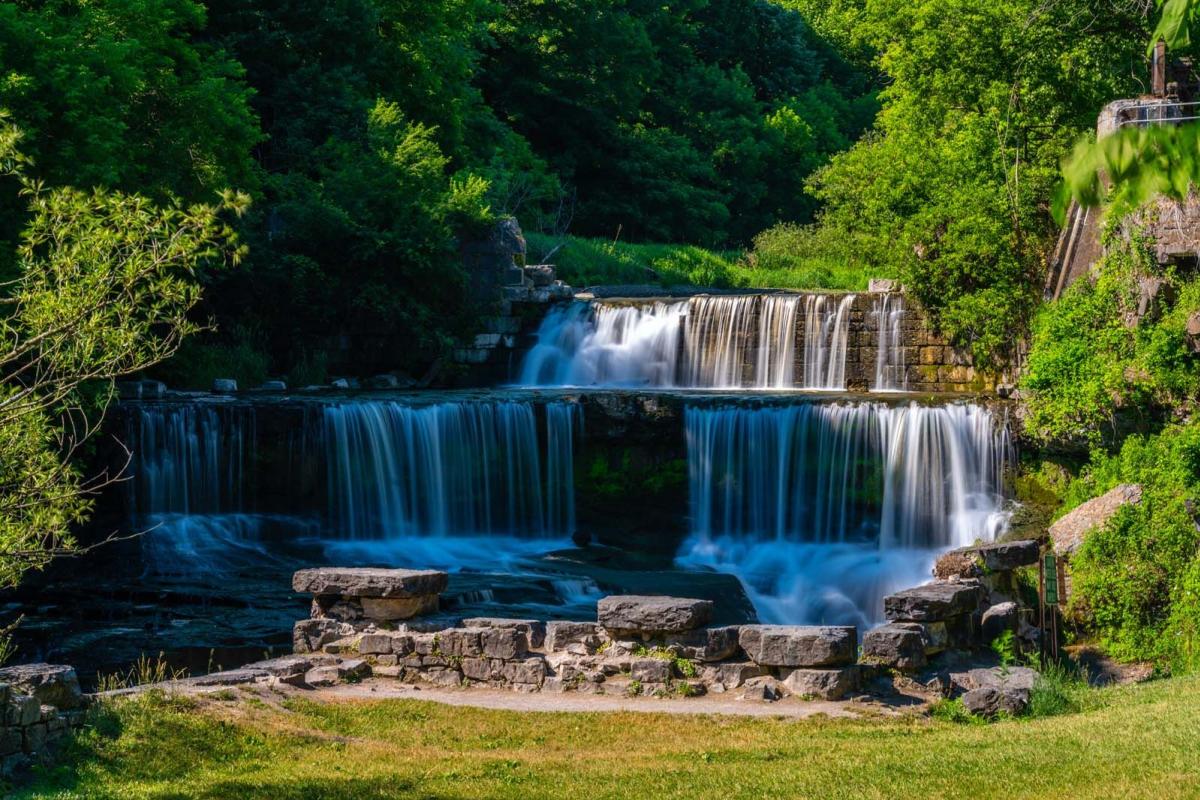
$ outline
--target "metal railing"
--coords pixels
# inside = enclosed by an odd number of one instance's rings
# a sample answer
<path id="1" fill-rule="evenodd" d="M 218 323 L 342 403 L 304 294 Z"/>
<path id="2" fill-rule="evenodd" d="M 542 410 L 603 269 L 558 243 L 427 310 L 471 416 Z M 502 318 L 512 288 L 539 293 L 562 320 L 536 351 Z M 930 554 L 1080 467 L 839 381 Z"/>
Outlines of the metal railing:
<path id="1" fill-rule="evenodd" d="M 1130 126 L 1146 127 L 1151 125 L 1174 124 L 1200 120 L 1200 101 L 1173 101 L 1165 100 L 1148 101 L 1143 105 L 1133 106 L 1120 110 L 1115 128 Z"/>

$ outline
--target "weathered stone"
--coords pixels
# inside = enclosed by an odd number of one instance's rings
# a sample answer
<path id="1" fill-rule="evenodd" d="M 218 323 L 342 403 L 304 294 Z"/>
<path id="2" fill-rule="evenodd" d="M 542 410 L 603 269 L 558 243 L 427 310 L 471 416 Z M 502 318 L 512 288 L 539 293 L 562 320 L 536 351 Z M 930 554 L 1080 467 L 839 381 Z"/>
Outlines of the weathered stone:
<path id="1" fill-rule="evenodd" d="M 24 727 L 35 723 L 39 718 L 41 702 L 36 698 L 30 695 L 19 694 L 13 693 L 9 699 L 5 721 L 7 725 Z"/>
<path id="2" fill-rule="evenodd" d="M 441 593 L 447 587 L 448 574 L 442 571 L 369 568 L 316 568 L 301 570 L 294 574 L 292 584 L 294 591 L 319 595 L 338 595 L 347 597 L 378 598 L 412 598 Z"/>
<path id="3" fill-rule="evenodd" d="M 482 682 L 498 679 L 501 674 L 502 662 L 498 662 L 485 658 L 464 658 L 461 662 L 461 670 L 464 678 Z"/>
<path id="4" fill-rule="evenodd" d="M 732 657 L 739 649 L 739 626 L 722 626 L 675 634 L 670 634 L 663 637 L 664 645 L 681 647 L 681 655 L 690 659 L 707 662 L 721 661 Z"/>
<path id="5" fill-rule="evenodd" d="M 485 617 L 475 617 L 462 620 L 463 627 L 478 628 L 489 628 L 514 629 L 524 634 L 527 642 L 527 649 L 539 648 L 543 645 L 545 638 L 545 624 L 541 621 L 529 619 L 516 619 Z"/>
<path id="6" fill-rule="evenodd" d="M 924 652 L 927 657 L 944 651 L 950 644 L 948 627 L 944 621 L 922 622 L 924 623 L 912 622 L 888 623 L 892 625 L 916 631 L 921 635 L 924 645 Z"/>
<path id="7" fill-rule="evenodd" d="M 19 752 L 21 751 L 23 740 L 21 733 L 21 729 L 17 727 L 4 727 L 0 726 L 0 756 L 4 756 Z"/>
<path id="8" fill-rule="evenodd" d="M 270 676 L 266 670 L 246 667 L 236 669 L 224 670 L 193 678 L 188 681 L 192 685 L 201 687 L 224 686 L 233 686 L 250 684 Z"/>
<path id="9" fill-rule="evenodd" d="M 1070 557 L 1079 547 L 1089 533 L 1103 527 L 1123 506 L 1140 504 L 1142 497 L 1142 486 L 1135 484 L 1121 484 L 1106 493 L 1082 504 L 1052 524 L 1048 529 L 1056 555 Z"/>
<path id="10" fill-rule="evenodd" d="M 902 591 L 884 598 L 885 615 L 889 621 L 914 621 L 918 622 L 944 620 L 977 610 L 983 596 L 983 589 L 977 583 L 933 582 Z"/>
<path id="11" fill-rule="evenodd" d="M 403 675 L 406 668 L 399 665 L 378 665 L 372 667 L 372 677 L 393 678 L 399 678 Z"/>
<path id="12" fill-rule="evenodd" d="M 455 688 L 462 685 L 462 676 L 460 672 L 456 670 L 447 668 L 433 668 L 422 673 L 421 677 L 428 682 L 434 685 L 449 688 Z"/>
<path id="13" fill-rule="evenodd" d="M 958 579 L 977 578 L 990 573 L 1009 571 L 1022 567 L 1037 564 L 1040 553 L 1040 546 L 1034 539 L 1009 542 L 997 542 L 953 550 L 939 557 L 935 564 L 933 572 L 934 576 L 941 579 Z"/>
<path id="14" fill-rule="evenodd" d="M 327 644 L 351 634 L 355 631 L 353 626 L 347 623 L 332 619 L 309 619 L 296 622 L 293 628 L 293 649 L 295 653 L 300 654 L 318 652 Z"/>
<path id="15" fill-rule="evenodd" d="M 856 655 L 857 637 L 856 629 L 852 626 L 812 626 L 746 625 L 739 629 L 739 644 L 751 660 L 763 666 L 797 667 L 819 667 L 848 665 L 853 663 Z"/>
<path id="16" fill-rule="evenodd" d="M 859 686 L 859 673 L 856 665 L 834 669 L 811 669 L 803 668 L 789 670 L 782 678 L 784 686 L 793 694 L 797 696 L 825 700 L 840 700 Z"/>
<path id="17" fill-rule="evenodd" d="M 706 624 L 712 619 L 713 601 L 661 596 L 617 595 L 600 598 L 597 609 L 599 625 L 610 631 L 631 632 L 654 635 L 694 630 Z"/>
<path id="18" fill-rule="evenodd" d="M 754 700 L 766 702 L 773 702 L 783 699 L 787 693 L 786 689 L 782 683 L 773 677 L 769 676 L 759 676 L 747 681 L 741 697 L 746 700 Z"/>
<path id="19" fill-rule="evenodd" d="M 345 598 L 334 595 L 319 595 L 314 597 L 310 609 L 310 616 L 314 619 L 332 619 L 345 622 L 360 622 L 366 617 L 359 598 Z"/>
<path id="20" fill-rule="evenodd" d="M 1019 620 L 1019 609 L 1016 603 L 1010 601 L 993 605 L 983 613 L 980 628 L 980 635 L 984 643 L 990 643 L 1006 631 L 1016 632 Z"/>
<path id="21" fill-rule="evenodd" d="M 554 265 L 535 265 L 524 267 L 524 274 L 525 278 L 533 287 L 542 288 L 551 286 L 556 278 L 556 271 Z"/>
<path id="22" fill-rule="evenodd" d="M 212 393 L 232 393 L 237 392 L 238 388 L 237 380 L 230 378 L 215 378 L 212 384 Z"/>
<path id="23" fill-rule="evenodd" d="M 527 645 L 527 638 L 524 633 L 514 628 L 484 628 L 481 634 L 481 642 L 484 655 L 493 658 L 508 660 L 519 658 L 525 656 L 528 650 Z"/>
<path id="24" fill-rule="evenodd" d="M 657 658 L 639 658 L 632 661 L 630 673 L 631 678 L 644 684 L 662 684 L 668 682 L 672 676 L 672 666 L 669 660 Z"/>
<path id="25" fill-rule="evenodd" d="M 418 616 L 434 612 L 438 609 L 439 596 L 435 594 L 427 594 L 422 596 L 399 598 L 378 598 L 362 596 L 359 601 L 362 607 L 364 616 L 368 619 L 378 621 L 390 621 L 405 620 Z"/>
<path id="26" fill-rule="evenodd" d="M 983 716 L 993 716 L 1001 712 L 1018 716 L 1027 709 L 1032 690 L 1038 678 L 1037 671 L 1026 667 L 974 669 L 966 673 L 951 674 L 952 683 L 965 691 L 962 697 L 963 705 L 972 713 Z"/>
<path id="27" fill-rule="evenodd" d="M 921 630 L 902 624 L 885 624 L 869 631 L 863 636 L 862 655 L 864 660 L 884 665 L 902 671 L 915 671 L 926 664 L 925 638 Z"/>
<path id="28" fill-rule="evenodd" d="M 392 653 L 392 643 L 393 635 L 387 632 L 375 633 L 364 634 L 359 641 L 359 653 L 363 655 L 380 655 Z"/>
<path id="29" fill-rule="evenodd" d="M 451 657 L 479 657 L 483 655 L 482 636 L 482 631 L 477 629 L 455 628 L 435 634 L 436 642 L 434 654 Z"/>
<path id="30" fill-rule="evenodd" d="M 75 708 L 81 705 L 83 700 L 77 676 L 74 669 L 70 666 L 36 663 L 7 667 L 0 670 L 0 682 L 7 683 L 15 690 L 32 695 L 42 702 L 65 710 Z"/>
<path id="31" fill-rule="evenodd" d="M 322 652 L 333 655 L 342 654 L 358 654 L 361 634 L 353 634 L 353 635 L 334 640 L 323 645 Z"/>
<path id="32" fill-rule="evenodd" d="M 516 661 L 504 664 L 502 672 L 504 680 L 511 684 L 533 686 L 541 686 L 545 678 L 546 672 L 546 662 L 541 658 L 529 658 L 520 661 Z"/>
<path id="33" fill-rule="evenodd" d="M 40 753 L 45 749 L 48 729 L 46 723 L 38 722 L 23 729 L 23 752 L 30 754 L 35 754 Z"/>
<path id="34" fill-rule="evenodd" d="M 306 672 L 304 677 L 304 681 L 307 685 L 315 687 L 330 686 L 334 685 L 339 682 L 341 675 L 336 665 L 326 665 L 315 667 Z"/>
<path id="35" fill-rule="evenodd" d="M 360 680 L 371 675 L 371 666 L 363 659 L 341 659 L 337 663 L 314 667 L 305 674 L 304 682 L 312 686 L 329 686 L 344 680 Z"/>
<path id="36" fill-rule="evenodd" d="M 868 293 L 888 293 L 901 291 L 900 282 L 894 279 L 878 278 L 870 278 L 868 284 Z"/>
<path id="37" fill-rule="evenodd" d="M 592 623 L 565 621 L 551 621 L 546 623 L 546 629 L 545 648 L 547 652 L 554 652 L 567 651 L 571 645 L 578 644 L 590 653 L 595 652 L 601 642 L 599 625 Z"/>
<path id="38" fill-rule="evenodd" d="M 720 686 L 722 690 L 729 690 L 741 687 L 751 678 L 760 677 L 763 673 L 763 668 L 752 662 L 734 662 L 702 666 L 700 672 L 702 679 L 712 688 Z"/>

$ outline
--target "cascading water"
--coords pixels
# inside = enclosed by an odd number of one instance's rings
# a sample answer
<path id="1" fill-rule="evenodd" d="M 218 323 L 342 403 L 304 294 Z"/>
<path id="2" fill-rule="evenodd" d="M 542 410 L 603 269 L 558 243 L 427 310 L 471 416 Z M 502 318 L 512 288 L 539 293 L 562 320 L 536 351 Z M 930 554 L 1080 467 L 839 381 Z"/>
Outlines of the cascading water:
<path id="1" fill-rule="evenodd" d="M 845 388 L 845 365 L 849 334 L 850 311 L 855 295 L 847 295 L 835 301 L 834 297 L 826 295 L 810 295 L 805 297 L 804 368 L 804 388 L 841 390 Z"/>
<path id="2" fill-rule="evenodd" d="M 904 306 L 903 295 L 894 293 L 882 293 L 875 298 L 872 314 L 877 330 L 876 364 L 873 391 L 905 391 L 908 387 L 905 356 L 901 332 L 904 318 Z"/>
<path id="3" fill-rule="evenodd" d="M 773 621 L 852 622 L 863 626 L 879 619 L 883 594 L 923 581 L 937 551 L 994 537 L 1007 523 L 1001 507 L 1003 472 L 1010 448 L 1006 427 L 984 408 L 972 405 L 890 407 L 879 403 L 837 403 L 762 407 L 688 408 L 686 418 L 692 536 L 681 552 L 682 563 L 709 566 L 737 574 L 750 591 L 762 616 Z"/>
<path id="4" fill-rule="evenodd" d="M 535 345 L 524 359 L 518 383 L 529 386 L 646 386 L 668 388 L 844 389 L 852 294 L 842 297 L 765 294 L 761 295 L 698 296 L 685 300 L 642 303 L 578 302 L 552 310 L 542 322 Z M 797 386 L 795 367 L 802 301 L 805 364 L 802 379 Z"/>
<path id="5" fill-rule="evenodd" d="M 547 440 L 549 447 L 545 472 L 532 404 L 520 402 L 453 402 L 417 407 L 390 401 L 337 404 L 324 409 L 331 524 L 336 537 L 351 539 L 390 539 L 424 536 L 441 537 L 483 535 L 547 537 L 568 535 L 574 518 L 572 428 L 576 416 L 572 405 L 551 403 L 547 410 Z"/>
<path id="6" fill-rule="evenodd" d="M 163 405 L 135 406 L 127 419 L 131 450 L 129 496 L 133 528 L 143 533 L 140 541 L 147 568 L 158 574 L 223 572 L 269 556 L 261 541 L 264 529 L 287 523 L 277 517 L 255 513 L 253 499 L 247 492 L 247 465 L 254 461 L 256 415 L 253 408 L 246 406 Z"/>

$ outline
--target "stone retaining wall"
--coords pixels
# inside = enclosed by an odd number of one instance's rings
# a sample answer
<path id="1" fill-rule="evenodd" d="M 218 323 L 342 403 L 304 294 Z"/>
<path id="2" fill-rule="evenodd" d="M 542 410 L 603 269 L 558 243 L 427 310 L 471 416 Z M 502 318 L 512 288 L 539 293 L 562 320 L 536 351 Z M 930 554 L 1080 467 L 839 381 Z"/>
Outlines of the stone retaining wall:
<path id="1" fill-rule="evenodd" d="M 41 664 L 28 664 L 0 669 L 0 776 L 7 776 L 32 763 L 45 763 L 53 753 L 56 743 L 70 731 L 83 723 L 84 701 L 74 669 L 68 666 Z"/>

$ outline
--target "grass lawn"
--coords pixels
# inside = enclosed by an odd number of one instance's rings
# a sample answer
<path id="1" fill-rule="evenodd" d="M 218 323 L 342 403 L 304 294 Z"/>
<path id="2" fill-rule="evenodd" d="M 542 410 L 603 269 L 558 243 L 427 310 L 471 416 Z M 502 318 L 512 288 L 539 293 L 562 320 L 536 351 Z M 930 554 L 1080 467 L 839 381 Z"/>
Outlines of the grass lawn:
<path id="1" fill-rule="evenodd" d="M 665 287 L 688 286 L 730 289 L 776 288 L 806 290 L 865 291 L 870 277 L 881 277 L 864 267 L 854 267 L 823 259 L 795 259 L 771 269 L 753 266 L 741 251 L 713 251 L 691 245 L 669 244 L 638 244 L 574 237 L 555 239 L 532 233 L 527 233 L 530 264 L 544 259 L 556 265 L 558 277 L 576 288 L 599 285 L 656 283 Z"/>
<path id="2" fill-rule="evenodd" d="M 209 700 L 146 698 L 125 701 L 98 714 L 58 766 L 15 793 L 18 798 L 268 798 L 275 800 L 298 798 L 569 798 L 573 800 L 638 797 L 731 798 L 1200 798 L 1200 678 L 1181 678 L 1101 692 L 1091 711 L 1056 717 L 977 724 L 924 719 L 846 721 L 765 719 L 629 713 L 528 713 L 461 708 L 408 700 L 359 701 L 324 704 L 292 699 L 281 708 L 252 699 Z"/>

